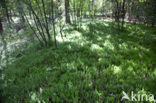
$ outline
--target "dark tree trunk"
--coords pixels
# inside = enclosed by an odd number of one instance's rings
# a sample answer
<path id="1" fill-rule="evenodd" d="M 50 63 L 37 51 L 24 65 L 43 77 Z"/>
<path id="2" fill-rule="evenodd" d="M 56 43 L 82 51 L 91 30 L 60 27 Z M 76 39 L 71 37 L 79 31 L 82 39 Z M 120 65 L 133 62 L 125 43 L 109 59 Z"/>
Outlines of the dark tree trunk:
<path id="1" fill-rule="evenodd" d="M 152 13 L 154 14 L 154 18 L 153 16 L 151 24 L 153 26 L 155 26 L 156 22 L 156 1 L 154 0 L 152 2 Z"/>
<path id="2" fill-rule="evenodd" d="M 70 6 L 69 4 L 69 0 L 65 0 L 65 9 L 66 19 L 66 23 L 70 23 L 69 24 L 71 23 L 70 18 L 69 10 Z"/>
<path id="3" fill-rule="evenodd" d="M 118 30 L 120 30 L 120 5 L 118 1 L 119 0 L 114 1 L 116 2 L 116 6 L 115 10 L 116 8 L 115 13 L 115 21 L 117 22 L 118 26 Z"/>
<path id="4" fill-rule="evenodd" d="M 126 10 L 125 9 L 125 0 L 123 0 L 122 7 L 122 25 L 121 30 L 124 30 L 124 22 Z"/>
<path id="5" fill-rule="evenodd" d="M 7 6 L 5 8 L 6 12 L 6 16 L 7 16 L 8 23 L 11 23 L 10 20 L 9 14 Z"/>
<path id="6" fill-rule="evenodd" d="M 78 7 L 77 12 L 77 17 L 80 17 L 80 7 Z"/>
<path id="7" fill-rule="evenodd" d="M 0 19 L 0 33 L 4 32 L 3 31 L 3 27 L 1 17 Z"/>
<path id="8" fill-rule="evenodd" d="M 1 5 L 2 3 L 2 7 L 5 11 L 5 14 L 9 24 L 10 22 L 10 21 L 8 9 L 6 0 L 4 0 L 0 1 Z"/>

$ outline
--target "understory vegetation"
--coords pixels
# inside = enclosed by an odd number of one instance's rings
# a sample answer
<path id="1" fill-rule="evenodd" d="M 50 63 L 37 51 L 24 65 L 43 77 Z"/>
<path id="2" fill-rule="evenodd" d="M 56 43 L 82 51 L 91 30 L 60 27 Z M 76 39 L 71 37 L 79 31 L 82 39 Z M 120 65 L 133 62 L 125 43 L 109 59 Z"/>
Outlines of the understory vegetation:
<path id="1" fill-rule="evenodd" d="M 156 30 L 154 27 L 150 27 L 143 25 L 141 25 L 126 23 L 124 32 L 118 34 L 117 25 L 115 22 L 108 22 L 101 20 L 99 20 L 93 23 L 91 22 L 86 22 L 82 23 L 82 29 L 77 30 L 72 26 L 69 28 L 62 31 L 67 34 L 63 41 L 58 41 L 58 48 L 50 47 L 43 49 L 39 45 L 35 45 L 32 43 L 29 44 L 29 48 L 22 51 L 20 56 L 4 70 L 5 78 L 0 82 L 2 83 L 0 92 L 2 93 L 1 98 L 7 103 L 75 103 L 117 103 L 121 103 L 121 99 L 123 95 L 121 91 L 125 91 L 129 96 L 132 90 L 136 93 L 145 94 L 143 93 L 156 95 L 156 51 Z"/>

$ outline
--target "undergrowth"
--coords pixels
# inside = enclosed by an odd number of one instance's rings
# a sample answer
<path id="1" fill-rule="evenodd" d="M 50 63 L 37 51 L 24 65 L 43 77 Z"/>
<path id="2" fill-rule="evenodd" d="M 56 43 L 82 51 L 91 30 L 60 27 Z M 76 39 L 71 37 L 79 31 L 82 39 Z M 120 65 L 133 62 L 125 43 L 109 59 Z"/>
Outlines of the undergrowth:
<path id="1" fill-rule="evenodd" d="M 156 95 L 156 52 L 156 34 L 155 36 L 156 31 L 155 28 L 138 25 L 126 24 L 126 30 L 118 35 L 118 31 L 108 22 L 97 22 L 95 23 L 84 23 L 84 28 L 79 29 L 80 36 L 72 38 L 73 42 L 67 41 L 58 43 L 58 49 L 50 48 L 40 49 L 40 47 L 36 47 L 36 49 L 30 52 L 29 52 L 33 47 L 28 49 L 24 51 L 22 56 L 18 57 L 8 68 L 3 71 L 3 79 L 0 81 L 2 85 L 0 89 L 1 95 L 1 101 L 5 103 L 54 103 L 112 103 L 121 103 L 121 99 L 123 95 L 121 91 L 124 91 L 130 95 L 131 91 L 144 93 Z M 78 31 L 72 30 L 75 31 L 66 35 L 68 36 L 74 35 Z"/>

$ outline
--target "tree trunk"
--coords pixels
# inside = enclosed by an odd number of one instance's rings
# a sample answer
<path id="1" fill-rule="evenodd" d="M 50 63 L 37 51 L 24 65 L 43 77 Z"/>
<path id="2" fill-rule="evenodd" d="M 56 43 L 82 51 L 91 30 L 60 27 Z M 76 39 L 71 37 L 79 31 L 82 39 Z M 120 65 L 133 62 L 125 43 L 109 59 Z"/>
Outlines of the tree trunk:
<path id="1" fill-rule="evenodd" d="M 45 7 L 44 0 L 42 0 L 43 11 L 45 19 L 46 25 L 46 27 L 45 28 L 48 36 L 49 42 L 50 45 L 51 43 L 51 36 L 49 31 L 48 22 L 47 18 L 46 13 Z"/>
<path id="2" fill-rule="evenodd" d="M 5 11 L 5 14 L 9 24 L 10 22 L 10 21 L 8 9 L 6 0 L 2 0 L 1 3 L 2 3 L 2 7 Z"/>
<path id="3" fill-rule="evenodd" d="M 70 18 L 69 10 L 70 6 L 69 4 L 69 0 L 65 0 L 65 9 L 66 19 L 66 23 L 70 24 L 71 23 Z"/>
<path id="4" fill-rule="evenodd" d="M 77 17 L 80 17 L 80 7 L 78 7 L 77 12 Z"/>
<path id="5" fill-rule="evenodd" d="M 122 7 L 122 25 L 121 29 L 123 32 L 124 28 L 124 22 L 126 10 L 125 9 L 125 0 L 123 0 Z"/>
<path id="6" fill-rule="evenodd" d="M 56 37 L 55 25 L 54 12 L 54 5 L 53 0 L 51 0 L 52 10 L 52 22 L 53 28 L 54 38 L 54 42 L 55 48 L 57 48 L 57 44 Z"/>
<path id="7" fill-rule="evenodd" d="M 1 17 L 0 19 L 0 33 L 4 32 L 3 31 L 3 27 Z"/>
<path id="8" fill-rule="evenodd" d="M 49 46 L 47 45 L 48 43 L 46 39 L 46 33 L 45 35 L 44 30 L 46 27 L 44 24 L 43 26 L 38 16 L 35 12 L 31 4 L 31 1 L 29 0 L 29 4 L 28 5 L 30 9 L 32 12 L 33 18 L 35 22 L 36 27 L 39 32 L 39 33 L 43 40 L 45 44 L 45 46 Z M 40 30 L 41 28 L 41 32 Z"/>
<path id="9" fill-rule="evenodd" d="M 92 0 L 92 13 L 93 11 L 92 16 L 92 20 L 94 20 L 95 15 L 94 11 L 95 13 L 94 8 L 94 0 Z"/>
<path id="10" fill-rule="evenodd" d="M 28 24 L 31 29 L 39 41 L 42 47 L 43 45 L 44 47 L 44 44 L 39 37 L 35 30 L 31 25 L 29 22 L 29 21 L 25 13 L 23 11 L 23 13 Z"/>

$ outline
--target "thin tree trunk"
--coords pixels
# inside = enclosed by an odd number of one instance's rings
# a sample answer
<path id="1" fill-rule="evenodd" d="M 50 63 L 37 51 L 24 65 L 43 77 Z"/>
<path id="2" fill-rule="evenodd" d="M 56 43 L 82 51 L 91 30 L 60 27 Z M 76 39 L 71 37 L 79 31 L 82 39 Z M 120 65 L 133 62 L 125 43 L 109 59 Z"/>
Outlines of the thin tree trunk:
<path id="1" fill-rule="evenodd" d="M 66 19 L 66 23 L 71 24 L 69 11 L 70 7 L 69 2 L 69 0 L 65 0 L 65 9 Z"/>
<path id="2" fill-rule="evenodd" d="M 39 32 L 40 32 L 40 35 L 44 41 L 46 46 L 47 46 L 47 40 L 46 40 L 46 36 L 45 37 L 44 30 L 42 26 L 41 22 L 39 18 L 33 9 L 31 4 L 31 1 L 29 0 L 29 4 L 28 5 L 31 11 L 31 10 L 34 17 L 34 21 L 35 21 L 36 26 Z M 42 33 L 40 31 L 39 27 L 41 28 Z M 38 25 L 38 24 L 40 24 Z M 38 27 L 38 26 L 40 26 Z"/>
<path id="3" fill-rule="evenodd" d="M 2 36 L 3 28 L 2 21 L 0 17 L 0 32 Z"/>
<path id="4" fill-rule="evenodd" d="M 52 10 L 52 23 L 53 27 L 54 39 L 55 48 L 57 48 L 56 35 L 55 26 L 54 13 L 54 5 L 53 0 L 51 0 Z"/>
<path id="5" fill-rule="evenodd" d="M 94 22 L 94 15 L 95 17 L 94 12 L 94 0 L 92 0 L 92 13 L 93 11 L 92 15 L 92 19 Z"/>
<path id="6" fill-rule="evenodd" d="M 51 36 L 49 32 L 49 30 L 47 18 L 46 14 L 44 1 L 42 0 L 42 3 L 44 15 L 46 24 L 46 29 L 45 27 L 48 37 L 50 45 L 51 43 Z"/>
<path id="7" fill-rule="evenodd" d="M 125 14 L 125 0 L 123 0 L 122 7 L 122 26 L 121 30 L 125 29 L 124 28 L 124 24 Z"/>
<path id="8" fill-rule="evenodd" d="M 42 46 L 43 43 L 39 37 L 36 32 L 33 28 L 29 22 L 28 18 L 27 18 L 25 13 L 23 11 L 23 13 L 28 24 L 31 29 L 32 30 L 39 41 Z"/>
<path id="9" fill-rule="evenodd" d="M 116 0 L 116 5 L 115 18 L 117 22 L 118 28 L 119 31 L 120 29 L 120 15 L 119 17 L 120 13 L 120 6 L 118 1 Z"/>
<path id="10" fill-rule="evenodd" d="M 6 15 L 8 22 L 8 23 L 12 23 L 10 21 L 8 8 L 5 0 L 4 1 L 4 6 Z"/>

